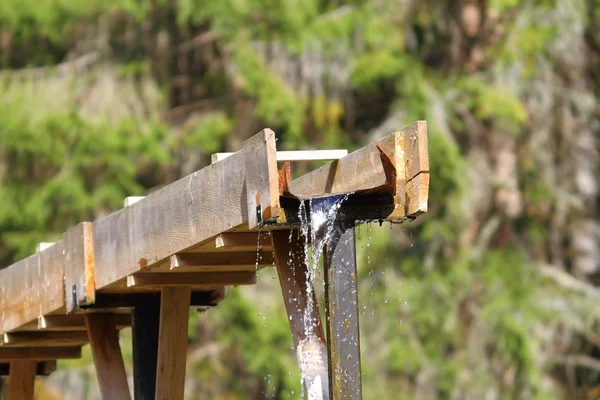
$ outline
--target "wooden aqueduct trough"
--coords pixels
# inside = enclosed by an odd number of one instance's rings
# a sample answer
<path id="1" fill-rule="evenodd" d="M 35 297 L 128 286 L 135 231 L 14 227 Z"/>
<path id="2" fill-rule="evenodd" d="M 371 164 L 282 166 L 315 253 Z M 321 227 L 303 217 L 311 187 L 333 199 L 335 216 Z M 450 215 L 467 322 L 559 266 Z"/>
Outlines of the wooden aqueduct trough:
<path id="1" fill-rule="evenodd" d="M 361 399 L 361 394 L 354 226 L 361 221 L 373 220 L 399 222 L 416 217 L 427 210 L 429 175 L 426 122 L 420 121 L 291 181 L 289 164 L 280 160 L 312 157 L 323 158 L 318 152 L 277 152 L 275 134 L 267 128 L 244 142 L 243 148 L 235 153 L 214 155 L 212 164 L 142 198 L 127 198 L 123 208 L 94 222 L 83 222 L 66 231 L 59 242 L 40 244 L 36 253 L 0 271 L 0 374 L 8 377 L 8 400 L 33 399 L 35 375 L 47 375 L 56 369 L 56 360 L 80 357 L 82 345 L 90 344 L 103 399 L 130 399 L 132 391 L 136 399 L 183 399 L 189 307 L 213 307 L 225 298 L 225 286 L 255 284 L 257 269 L 276 264 L 307 396 L 313 399 Z M 305 313 L 307 303 L 315 300 L 307 287 L 304 243 L 298 234 L 291 234 L 298 224 L 298 210 L 302 202 L 338 194 L 349 194 L 337 215 L 334 237 L 324 249 L 326 320 L 322 326 L 317 307 Z M 130 392 L 118 339 L 118 330 L 131 326 L 133 341 L 134 388 Z M 307 317 L 315 321 L 315 328 L 308 338 L 304 328 Z M 339 158 L 335 153 L 324 158 Z M 261 247 L 257 258 L 257 241 Z"/>

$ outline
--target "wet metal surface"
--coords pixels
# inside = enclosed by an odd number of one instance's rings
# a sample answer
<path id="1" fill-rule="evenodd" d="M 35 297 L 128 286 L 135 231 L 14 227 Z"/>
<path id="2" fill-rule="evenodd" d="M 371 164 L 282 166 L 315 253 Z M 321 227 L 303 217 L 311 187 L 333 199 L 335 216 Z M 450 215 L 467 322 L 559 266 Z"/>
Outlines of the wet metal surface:
<path id="1" fill-rule="evenodd" d="M 332 400 L 357 400 L 362 399 L 360 354 L 359 320 L 355 238 L 354 233 L 354 220 L 344 219 L 336 219 L 333 233 L 324 251 L 326 308 L 329 364 L 330 396 Z"/>

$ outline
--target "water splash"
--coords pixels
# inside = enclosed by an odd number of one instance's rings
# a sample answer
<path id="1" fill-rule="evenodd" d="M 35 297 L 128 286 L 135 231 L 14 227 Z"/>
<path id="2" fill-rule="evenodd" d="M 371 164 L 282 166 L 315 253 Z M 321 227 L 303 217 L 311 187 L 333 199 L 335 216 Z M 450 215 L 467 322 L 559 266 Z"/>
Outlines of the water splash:
<path id="1" fill-rule="evenodd" d="M 319 339 L 316 334 L 318 324 L 314 316 L 320 315 L 315 310 L 314 286 L 319 272 L 319 261 L 325 247 L 332 238 L 338 213 L 343 202 L 347 199 L 349 194 L 300 201 L 298 213 L 300 224 L 300 233 L 304 240 L 304 264 L 306 265 L 307 297 L 306 307 L 303 312 L 304 320 L 303 324 L 305 337 L 298 345 L 297 355 L 301 365 L 302 396 L 304 396 L 304 387 L 309 400 L 323 400 L 322 386 L 328 387 L 329 382 L 321 382 L 321 377 L 318 373 L 312 374 L 305 371 L 321 371 L 327 368 L 327 360 L 320 351 Z M 309 239 L 312 246 L 312 252 L 309 257 Z M 328 379 L 325 375 L 322 379 Z"/>

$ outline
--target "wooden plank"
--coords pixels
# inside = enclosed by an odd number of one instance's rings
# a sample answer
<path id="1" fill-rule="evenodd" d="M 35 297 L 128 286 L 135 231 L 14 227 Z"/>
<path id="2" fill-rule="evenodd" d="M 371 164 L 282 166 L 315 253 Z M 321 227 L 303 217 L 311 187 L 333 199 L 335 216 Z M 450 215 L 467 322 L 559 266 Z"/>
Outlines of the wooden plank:
<path id="1" fill-rule="evenodd" d="M 85 314 L 85 320 L 94 362 L 96 370 L 102 398 L 107 400 L 112 399 L 131 399 L 127 381 L 127 377 L 119 343 L 118 332 L 112 314 L 93 314 Z"/>
<path id="2" fill-rule="evenodd" d="M 184 391 L 187 348 L 187 335 L 188 327 L 191 289 L 187 287 L 171 287 L 167 286 L 162 289 L 161 298 L 159 343 L 158 354 L 156 400 L 176 400 L 184 398 Z"/>
<path id="3" fill-rule="evenodd" d="M 345 149 L 336 149 L 332 150 L 311 150 L 289 151 L 276 151 L 276 160 L 279 162 L 288 162 L 311 161 L 331 161 L 339 159 L 347 155 L 348 151 Z M 221 161 L 235 153 L 214 153 L 211 158 L 211 162 L 213 163 Z"/>
<path id="4" fill-rule="evenodd" d="M 36 253 L 0 271 L 0 280 L 2 287 L 1 298 L 2 322 L 0 332 L 8 332 L 28 323 L 36 318 L 40 310 L 39 305 L 40 292 L 37 285 L 41 281 L 39 259 L 39 255 Z"/>
<path id="5" fill-rule="evenodd" d="M 406 179 L 407 181 L 415 177 L 422 172 L 429 172 L 428 146 L 427 129 L 427 121 L 418 121 L 401 131 L 404 133 L 404 142 L 406 157 Z"/>
<path id="6" fill-rule="evenodd" d="M 226 232 L 185 250 L 185 253 L 204 253 L 227 252 L 256 252 L 257 250 L 272 251 L 271 241 L 269 236 L 269 232 L 264 232 L 259 235 L 255 232 Z M 157 267 L 151 267 L 151 269 Z"/>
<path id="7" fill-rule="evenodd" d="M 38 318 L 37 329 L 45 331 L 86 331 L 85 318 L 83 314 L 71 314 L 69 315 L 55 315 L 43 316 Z M 113 319 L 118 329 L 122 329 L 131 326 L 131 315 L 123 313 L 118 314 L 113 314 Z"/>
<path id="8" fill-rule="evenodd" d="M 421 173 L 406 184 L 406 196 L 407 200 L 406 205 L 406 214 L 414 216 L 427 212 L 428 206 L 429 180 L 429 173 Z"/>
<path id="9" fill-rule="evenodd" d="M 172 255 L 183 251 L 232 228 L 244 225 L 248 221 L 247 206 L 248 202 L 245 188 L 246 176 L 246 150 L 237 153 L 218 163 L 208 166 L 148 195 L 143 199 L 93 223 L 96 276 L 96 288 L 106 287 L 134 273 L 167 259 Z M 267 142 L 263 141 L 266 132 L 261 132 L 248 151 L 252 154 L 262 154 L 274 150 L 274 136 Z M 265 169 L 265 165 L 255 165 L 258 174 Z"/>
<path id="10" fill-rule="evenodd" d="M 39 252 L 39 257 L 41 273 L 40 280 L 36 285 L 42 295 L 39 298 L 39 308 L 37 316 L 52 313 L 66 308 L 64 273 L 64 259 L 63 255 L 64 247 L 64 240 L 60 240 L 53 245 Z"/>
<path id="11" fill-rule="evenodd" d="M 34 388 L 37 363 L 33 360 L 16 360 L 11 362 L 10 369 L 10 374 L 8 380 L 8 389 L 7 396 L 8 400 L 33 400 L 34 396 Z"/>
<path id="12" fill-rule="evenodd" d="M 81 357 L 81 349 L 79 346 L 75 347 L 2 347 L 0 349 L 0 362 L 3 362 L 15 360 L 36 360 L 38 361 L 64 359 L 77 359 Z"/>
<path id="13" fill-rule="evenodd" d="M 93 303 L 95 296 L 95 264 L 93 242 L 93 228 L 91 223 L 87 222 L 83 222 L 68 230 L 64 235 L 64 259 L 65 269 L 64 273 L 66 306 L 68 312 L 72 312 L 78 310 L 81 305 Z"/>
<path id="14" fill-rule="evenodd" d="M 327 347 L 315 294 L 314 289 L 307 280 L 307 267 L 305 263 L 304 244 L 297 230 L 291 234 L 288 230 L 272 231 L 272 237 L 279 280 L 290 325 L 298 362 L 303 379 L 304 390 L 309 399 L 327 399 L 329 395 L 328 369 L 327 362 Z M 307 333 L 306 326 L 312 326 L 311 331 Z"/>
<path id="15" fill-rule="evenodd" d="M 36 332 L 21 332 L 5 333 L 2 338 L 2 347 L 33 347 L 52 346 L 56 347 L 75 346 L 80 346 L 85 344 L 89 341 L 85 332 L 69 332 L 40 331 Z"/>
<path id="16" fill-rule="evenodd" d="M 49 361 L 36 362 L 36 370 L 35 372 L 36 376 L 47 376 L 56 370 L 57 364 L 55 360 L 47 360 Z M 0 377 L 9 376 L 10 370 L 10 361 L 5 363 L 0 363 Z"/>
<path id="17" fill-rule="evenodd" d="M 239 232 L 241 233 L 224 233 L 218 236 L 215 240 L 215 248 L 221 250 L 230 252 L 247 251 L 270 250 L 272 249 L 270 236 L 269 233 L 264 233 L 258 234 L 253 232 L 245 233 Z"/>
<path id="18" fill-rule="evenodd" d="M 64 298 L 63 263 L 62 255 L 63 245 L 61 241 L 51 246 L 47 246 L 45 249 L 0 271 L 0 333 L 16 330 L 35 322 L 40 314 L 53 312 L 65 306 Z"/>
<path id="19" fill-rule="evenodd" d="M 417 215 L 425 210 L 427 189 L 423 186 L 416 191 L 419 195 L 418 199 L 410 198 L 411 204 L 407 203 L 405 183 L 414 178 L 420 173 L 424 174 L 428 173 L 429 167 L 427 153 L 427 126 L 425 121 L 419 121 L 395 133 L 391 134 L 352 153 L 347 156 L 300 177 L 290 182 L 290 194 L 300 198 L 310 198 L 333 194 L 360 192 L 373 195 L 378 194 L 394 196 L 394 208 L 386 218 L 390 220 L 398 220 L 403 218 L 407 215 Z"/>
<path id="20" fill-rule="evenodd" d="M 245 141 L 243 147 L 243 151 L 245 158 L 246 181 L 248 212 L 247 213 L 249 229 L 253 229 L 267 220 L 276 220 L 280 215 L 279 199 L 278 176 L 276 154 L 276 142 L 275 133 L 269 129 L 265 129 L 258 134 Z"/>
<path id="21" fill-rule="evenodd" d="M 182 267 L 188 267 L 188 269 L 194 269 L 198 271 L 206 270 L 206 267 L 213 267 L 217 272 L 221 267 L 224 272 L 229 268 L 240 267 L 245 268 L 243 270 L 253 270 L 258 269 L 258 266 L 272 265 L 273 261 L 273 252 L 255 252 L 222 253 L 224 252 L 206 253 L 181 253 L 171 257 L 170 270 L 181 270 Z"/>
<path id="22" fill-rule="evenodd" d="M 415 216 L 427 211 L 428 203 L 429 181 L 429 165 L 428 152 L 427 123 L 424 121 L 419 121 L 404 130 L 404 145 L 406 156 L 406 167 L 405 171 L 406 189 L 406 214 Z"/>
<path id="23" fill-rule="evenodd" d="M 341 194 L 374 189 L 387 186 L 386 172 L 382 162 L 380 150 L 374 142 L 352 153 L 347 156 L 297 178 L 290 182 L 290 191 L 292 195 L 304 199 L 334 194 Z M 396 150 L 397 134 L 393 133 L 378 141 L 382 148 L 389 156 L 394 157 Z"/>
<path id="24" fill-rule="evenodd" d="M 167 286 L 196 286 L 208 285 L 212 286 L 217 285 L 248 285 L 256 283 L 256 274 L 253 272 L 234 272 L 212 273 L 141 273 L 127 277 L 127 287 L 144 287 L 148 286 L 152 287 Z"/>

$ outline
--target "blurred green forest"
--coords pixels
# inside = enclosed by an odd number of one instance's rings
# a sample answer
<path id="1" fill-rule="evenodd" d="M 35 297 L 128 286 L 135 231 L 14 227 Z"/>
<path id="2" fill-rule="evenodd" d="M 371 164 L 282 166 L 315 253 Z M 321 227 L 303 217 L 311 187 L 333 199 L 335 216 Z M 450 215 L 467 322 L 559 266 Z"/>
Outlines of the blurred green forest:
<path id="1" fill-rule="evenodd" d="M 52 241 L 78 222 L 98 218 L 121 206 L 125 196 L 143 194 L 209 164 L 212 152 L 240 150 L 242 141 L 267 126 L 277 132 L 279 149 L 356 148 L 423 118 L 428 121 L 431 170 L 429 214 L 400 227 L 361 226 L 359 264 L 364 399 L 600 399 L 600 245 L 599 188 L 600 0 L 217 0 L 0 0 L 0 264 L 5 266 L 33 252 L 37 242 Z M 212 311 L 191 314 L 186 391 L 190 399 L 296 399 L 301 397 L 300 380 L 279 288 L 272 269 L 266 269 L 255 287 L 231 290 L 227 299 Z M 88 353 L 82 360 L 67 363 L 37 386 L 39 399 L 100 398 Z M 125 356 L 131 356 L 128 332 L 122 335 Z M 298 165 L 298 172 L 313 166 Z"/>

